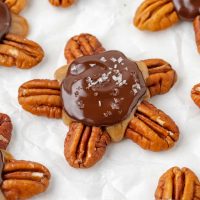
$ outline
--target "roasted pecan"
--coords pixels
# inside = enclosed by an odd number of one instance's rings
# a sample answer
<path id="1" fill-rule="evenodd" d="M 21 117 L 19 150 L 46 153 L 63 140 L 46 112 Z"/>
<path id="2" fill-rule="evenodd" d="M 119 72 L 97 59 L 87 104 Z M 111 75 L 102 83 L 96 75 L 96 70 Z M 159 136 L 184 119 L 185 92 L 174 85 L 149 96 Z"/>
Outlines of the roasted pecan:
<path id="1" fill-rule="evenodd" d="M 177 167 L 170 168 L 167 172 L 162 175 L 159 181 L 157 189 L 155 193 L 155 199 L 158 200 L 196 200 L 200 199 L 200 183 L 196 175 L 191 170 L 187 168 L 183 168 L 181 169 Z"/>
<path id="2" fill-rule="evenodd" d="M 12 21 L 11 26 L 9 30 L 9 33 L 12 34 L 21 35 L 19 36 L 26 37 L 28 35 L 29 27 L 28 23 L 25 18 L 22 17 L 16 14 L 12 13 Z"/>
<path id="3" fill-rule="evenodd" d="M 179 18 L 176 11 L 173 3 L 172 0 L 145 0 L 140 6 L 136 12 L 134 20 L 134 23 L 136 27 L 142 30 L 155 31 L 157 31 L 165 29 L 171 26 L 179 21 Z"/>
<path id="4" fill-rule="evenodd" d="M 105 152 L 107 146 L 111 141 L 111 140 L 107 132 L 102 130 L 102 128 L 94 127 L 89 127 L 77 122 L 74 122 L 70 125 L 70 129 L 66 137 L 65 142 L 64 152 L 66 159 L 71 166 L 77 168 L 88 168 L 96 164 L 103 156 Z"/>
<path id="5" fill-rule="evenodd" d="M 69 64 L 75 59 L 82 56 L 91 55 L 105 51 L 101 44 L 95 36 L 88 34 L 80 34 L 80 35 L 72 37 L 68 42 L 66 45 L 65 50 L 65 57 L 67 60 L 68 64 Z"/>
<path id="6" fill-rule="evenodd" d="M 198 84 L 197 84 L 193 87 L 191 92 L 191 96 L 196 105 L 200 108 L 200 83 Z"/>
<path id="7" fill-rule="evenodd" d="M 193 24 L 195 35 L 197 48 L 199 53 L 200 53 L 200 16 L 197 16 L 194 21 Z"/>
<path id="8" fill-rule="evenodd" d="M 49 0 L 50 3 L 55 6 L 68 7 L 75 3 L 75 0 Z"/>
<path id="9" fill-rule="evenodd" d="M 64 65 L 66 66 L 63 66 L 56 70 L 56 72 L 54 74 L 54 78 L 60 82 L 61 83 L 65 77 L 68 69 L 68 65 Z"/>
<path id="10" fill-rule="evenodd" d="M 11 120 L 9 116 L 5 114 L 0 113 L 0 149 L 4 149 L 4 151 L 7 147 L 11 139 L 12 130 L 13 128 Z"/>
<path id="11" fill-rule="evenodd" d="M 1 0 L 6 3 L 11 10 L 12 12 L 17 14 L 21 11 L 22 11 L 25 6 L 26 6 L 27 0 Z"/>
<path id="12" fill-rule="evenodd" d="M 15 66 L 15 65 L 19 68 L 26 69 L 30 68 L 36 65 L 43 59 L 44 53 L 41 47 L 36 43 L 32 41 L 26 39 L 18 35 L 11 34 L 7 34 L 4 39 L 0 45 L 0 65 L 6 66 L 8 67 Z"/>
<path id="13" fill-rule="evenodd" d="M 27 82 L 20 86 L 18 96 L 18 100 L 19 102 L 25 110 L 32 113 L 33 114 L 41 116 L 45 116 L 51 118 L 61 118 L 62 114 L 62 104 L 60 96 L 60 89 L 59 82 L 55 80 L 40 80 L 36 79 Z"/>
<path id="14" fill-rule="evenodd" d="M 51 175 L 48 169 L 42 165 L 38 163 L 25 161 L 10 160 L 10 161 L 5 163 L 3 170 L 2 179 L 3 177 L 3 182 L 1 186 L 1 189 L 3 193 L 6 198 L 6 200 L 20 200 L 29 198 L 45 191 L 48 187 Z"/>
<path id="15" fill-rule="evenodd" d="M 166 150 L 172 147 L 177 141 L 179 137 L 179 132 L 178 128 L 172 119 L 167 115 L 163 112 L 159 110 L 151 104 L 146 101 L 143 101 L 138 107 L 136 111 L 135 115 L 130 122 L 125 134 L 125 137 L 130 139 L 132 140 L 143 148 L 148 150 L 155 151 L 159 151 Z"/>
<path id="16" fill-rule="evenodd" d="M 160 94 L 164 94 L 168 92 L 170 90 L 177 80 L 177 75 L 175 70 L 173 69 L 172 68 L 170 64 L 163 60 L 159 59 L 150 59 L 146 60 L 143 60 L 143 61 L 147 66 L 149 72 L 149 76 L 146 80 L 146 84 L 149 89 L 151 97 Z"/>

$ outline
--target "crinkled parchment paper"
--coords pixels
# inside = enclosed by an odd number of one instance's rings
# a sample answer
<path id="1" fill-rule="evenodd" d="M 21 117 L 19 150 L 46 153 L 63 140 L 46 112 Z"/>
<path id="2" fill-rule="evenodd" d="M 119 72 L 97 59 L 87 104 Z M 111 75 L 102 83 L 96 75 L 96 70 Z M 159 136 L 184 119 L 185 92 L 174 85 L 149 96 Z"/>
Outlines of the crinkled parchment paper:
<path id="1" fill-rule="evenodd" d="M 132 26 L 132 17 L 137 7 L 143 0 L 79 0 L 76 5 L 68 9 L 55 8 L 50 5 L 47 0 L 29 0 L 28 6 L 22 14 L 28 19 L 31 28 L 29 38 L 41 44 L 45 51 L 46 57 L 40 65 L 30 70 L 21 70 L 14 68 L 0 68 L 0 111 L 10 115 L 14 124 L 13 137 L 9 149 L 17 159 L 23 159 L 41 162 L 49 168 L 52 174 L 52 180 L 48 191 L 32 199 L 39 200 L 145 200 L 153 200 L 159 176 L 169 168 L 176 165 L 181 167 L 186 166 L 192 168 L 200 178 L 200 112 L 190 98 L 190 90 L 195 83 L 200 82 L 200 57 L 197 53 L 194 38 L 192 23 L 183 22 L 165 31 L 156 33 L 142 32 Z M 84 170 L 73 169 L 65 162 L 63 151 L 65 138 L 68 128 L 59 120 L 48 119 L 32 115 L 23 110 L 18 103 L 17 96 L 19 86 L 26 81 L 37 78 L 53 78 L 54 70 L 66 63 L 63 54 L 64 47 L 69 37 L 82 32 L 88 32 L 97 36 L 107 50 L 115 49 L 123 51 L 127 56 L 136 60 L 151 58 L 162 58 L 171 63 L 178 73 L 178 82 L 168 94 L 154 97 L 151 102 L 167 113 L 176 121 L 180 128 L 181 136 L 177 145 L 169 151 L 156 153 L 146 151 L 130 141 L 125 140 L 120 143 L 109 145 L 103 160 L 90 169 Z"/>

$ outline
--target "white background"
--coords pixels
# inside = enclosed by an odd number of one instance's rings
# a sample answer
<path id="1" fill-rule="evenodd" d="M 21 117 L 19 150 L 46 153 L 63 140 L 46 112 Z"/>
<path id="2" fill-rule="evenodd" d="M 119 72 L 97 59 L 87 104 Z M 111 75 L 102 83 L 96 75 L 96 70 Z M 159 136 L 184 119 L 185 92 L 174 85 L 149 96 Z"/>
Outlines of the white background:
<path id="1" fill-rule="evenodd" d="M 15 68 L 0 67 L 0 111 L 10 115 L 14 125 L 13 137 L 9 149 L 17 159 L 33 160 L 42 163 L 48 167 L 52 174 L 51 184 L 47 192 L 33 199 L 38 200 L 133 200 L 153 200 L 155 191 L 159 177 L 169 168 L 176 165 L 181 167 L 186 166 L 192 168 L 200 178 L 200 136 L 199 125 L 200 117 L 199 110 L 194 104 L 190 97 L 190 93 L 192 86 L 200 81 L 200 57 L 196 50 L 192 23 L 183 22 L 165 31 L 156 33 L 142 32 L 136 29 L 132 24 L 132 18 L 136 9 L 143 0 L 78 0 L 77 4 L 68 9 L 55 8 L 50 5 L 47 0 L 30 0 L 26 8 L 21 14 L 27 18 L 30 24 L 30 31 L 29 38 L 41 44 L 46 54 L 42 63 L 31 70 L 22 70 Z M 155 153 L 146 151 L 130 141 L 125 140 L 117 144 L 111 144 L 107 149 L 105 156 L 96 166 L 86 170 L 72 169 L 64 159 L 63 148 L 64 141 L 68 128 L 59 120 L 52 120 L 32 115 L 23 110 L 19 105 L 17 98 L 19 86 L 26 81 L 37 78 L 53 78 L 54 70 L 66 63 L 63 54 L 64 47 L 69 37 L 83 32 L 88 32 L 97 36 L 107 50 L 115 49 L 123 51 L 128 57 L 137 60 L 151 58 L 162 58 L 171 63 L 178 73 L 178 82 L 168 94 L 154 97 L 151 102 L 171 116 L 177 123 L 180 129 L 180 140 L 174 148 L 166 152 Z"/>

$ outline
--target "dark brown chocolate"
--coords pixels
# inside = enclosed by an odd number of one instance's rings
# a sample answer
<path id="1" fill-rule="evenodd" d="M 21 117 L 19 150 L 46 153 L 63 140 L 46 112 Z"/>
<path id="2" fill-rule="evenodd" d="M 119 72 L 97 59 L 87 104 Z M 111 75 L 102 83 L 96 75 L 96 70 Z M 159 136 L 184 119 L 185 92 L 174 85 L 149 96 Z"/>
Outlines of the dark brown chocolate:
<path id="1" fill-rule="evenodd" d="M 11 14 L 9 9 L 5 3 L 4 3 L 0 0 L 0 41 L 2 40 L 5 35 L 6 34 L 7 34 L 11 25 Z"/>
<path id="2" fill-rule="evenodd" d="M 200 15 L 200 0 L 173 0 L 175 7 L 176 10 L 180 18 L 184 20 L 194 20 L 195 17 L 199 15 Z"/>
<path id="3" fill-rule="evenodd" d="M 118 51 L 108 51 L 103 53 L 95 55 L 81 57 L 75 60 L 69 67 L 68 72 L 61 86 L 64 109 L 70 117 L 87 125 L 98 126 L 104 126 L 113 125 L 122 121 L 130 116 L 138 102 L 143 97 L 147 90 L 143 76 L 136 63 L 130 60 L 122 53 Z"/>

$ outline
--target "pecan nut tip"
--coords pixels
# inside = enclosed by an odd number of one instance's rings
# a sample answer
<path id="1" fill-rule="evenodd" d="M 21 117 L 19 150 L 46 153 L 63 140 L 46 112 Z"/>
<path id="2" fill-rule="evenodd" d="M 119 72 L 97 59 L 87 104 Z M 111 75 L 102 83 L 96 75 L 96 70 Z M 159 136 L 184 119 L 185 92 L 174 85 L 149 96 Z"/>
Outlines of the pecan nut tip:
<path id="1" fill-rule="evenodd" d="M 33 67 L 39 63 L 40 63 L 44 56 L 44 52 L 40 46 L 36 43 L 18 35 L 12 34 L 7 34 L 4 39 L 0 45 L 0 65 L 7 66 L 7 67 L 16 66 L 19 68 L 24 69 L 28 69 Z"/>
<path id="2" fill-rule="evenodd" d="M 3 170 L 2 179 L 3 177 L 3 182 L 1 186 L 1 189 L 6 199 L 11 200 L 19 200 L 26 199 L 34 196 L 45 191 L 48 187 L 51 176 L 51 175 L 48 169 L 44 166 L 38 163 L 27 161 L 10 160 L 10 161 L 5 163 Z"/>
<path id="3" fill-rule="evenodd" d="M 102 130 L 101 128 L 95 127 L 89 127 L 82 124 L 82 123 L 75 122 L 70 125 L 70 129 L 65 140 L 65 148 L 64 152 L 66 159 L 71 166 L 75 168 L 88 168 L 94 165 L 102 158 L 105 153 L 107 145 L 111 142 L 110 136 L 109 136 L 107 132 Z"/>
<path id="4" fill-rule="evenodd" d="M 163 112 L 155 107 L 151 104 L 146 101 L 143 101 L 138 107 L 134 117 L 132 118 L 131 122 L 130 122 L 125 134 L 125 137 L 132 140 L 132 141 L 136 143 L 144 149 L 154 151 L 159 151 L 166 150 L 174 146 L 177 141 L 178 141 L 179 137 L 179 130 L 177 126 L 173 120 L 167 115 Z"/>
<path id="5" fill-rule="evenodd" d="M 155 194 L 155 199 L 157 200 L 161 200 L 161 199 L 165 200 L 171 199 L 176 200 L 185 199 L 189 200 L 200 199 L 200 183 L 197 177 L 194 173 L 194 172 L 187 168 L 183 168 L 181 169 L 177 167 L 173 167 L 163 174 L 159 180 L 159 181 Z"/>
<path id="6" fill-rule="evenodd" d="M 149 59 L 141 61 L 145 63 L 148 69 L 149 75 L 149 76 L 146 80 L 146 85 L 148 88 L 150 92 L 151 97 L 157 95 L 166 93 L 173 87 L 177 80 L 177 76 L 176 72 L 171 66 L 169 63 L 161 59 Z"/>
<path id="7" fill-rule="evenodd" d="M 74 4 L 75 2 L 75 0 L 49 0 L 50 3 L 54 6 L 60 7 L 59 6 L 66 8 L 64 7 L 68 7 Z"/>
<path id="8" fill-rule="evenodd" d="M 58 119 L 62 117 L 62 103 L 60 95 L 60 86 L 58 81 L 56 80 L 46 80 L 36 79 L 27 82 L 20 86 L 18 93 L 18 100 L 20 105 L 22 105 L 23 109 L 35 115 L 41 116 L 45 116 L 49 118 L 58 118 Z"/>
<path id="9" fill-rule="evenodd" d="M 136 12 L 134 19 L 134 25 L 138 28 L 142 30 L 155 31 L 157 31 L 165 29 L 171 26 L 179 21 L 179 18 L 174 6 L 172 0 L 145 0 L 139 7 Z"/>
<path id="10" fill-rule="evenodd" d="M 91 55 L 103 52 L 106 50 L 102 47 L 102 45 L 96 37 L 92 35 L 88 34 L 81 34 L 71 38 L 66 45 L 65 50 L 65 57 L 67 60 L 68 64 L 69 64 L 74 60 L 79 57 L 84 56 Z"/>

